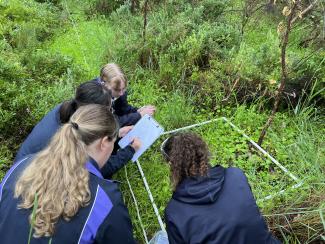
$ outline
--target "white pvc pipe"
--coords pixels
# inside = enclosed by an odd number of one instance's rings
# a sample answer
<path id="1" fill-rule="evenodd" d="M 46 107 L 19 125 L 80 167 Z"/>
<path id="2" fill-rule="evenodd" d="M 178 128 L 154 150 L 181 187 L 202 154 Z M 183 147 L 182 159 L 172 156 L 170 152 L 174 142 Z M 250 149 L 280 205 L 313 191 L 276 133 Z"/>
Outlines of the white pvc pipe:
<path id="1" fill-rule="evenodd" d="M 169 134 L 184 130 L 193 128 L 199 126 L 203 125 L 219 120 L 223 119 L 221 118 L 218 118 L 214 119 L 203 122 L 191 125 L 184 127 L 169 131 L 162 133 L 162 135 Z"/>
<path id="2" fill-rule="evenodd" d="M 224 117 L 220 117 L 222 118 L 218 118 L 199 123 L 180 128 L 173 130 L 165 132 L 161 135 L 165 135 L 185 130 L 204 125 L 213 122 L 223 119 L 222 120 L 227 123 L 234 129 L 247 139 L 255 148 L 261 152 L 266 156 L 282 170 L 287 174 L 295 181 L 298 183 L 294 185 L 290 188 L 294 189 L 300 187 L 303 183 L 303 181 L 299 181 L 297 177 L 295 176 L 272 156 L 248 136 L 226 118 Z M 146 189 L 158 220 L 160 226 L 163 231 L 165 231 L 165 228 L 155 203 L 149 187 L 143 172 L 140 164 L 138 160 L 136 162 L 144 183 Z M 259 202 L 271 199 L 276 196 L 285 192 L 285 190 L 282 190 L 272 195 L 267 196 L 262 199 L 256 201 Z"/>
<path id="3" fill-rule="evenodd" d="M 155 203 L 151 192 L 148 184 L 144 174 L 141 166 L 138 160 L 136 160 L 136 163 L 142 178 L 143 182 L 148 193 L 149 198 L 153 207 L 154 211 L 156 215 L 160 226 L 162 230 L 166 232 L 166 230 L 164 224 L 160 215 L 157 207 Z"/>
<path id="4" fill-rule="evenodd" d="M 139 221 L 144 237 L 146 244 L 150 243 L 148 241 L 146 232 L 143 225 L 139 210 L 138 204 L 135 196 L 132 189 L 131 185 L 129 181 L 126 167 L 124 167 L 126 179 L 129 187 L 129 189 L 135 205 L 137 214 Z"/>
<path id="5" fill-rule="evenodd" d="M 281 164 L 273 157 L 266 151 L 262 148 L 248 136 L 244 133 L 236 126 L 227 119 L 228 118 L 222 117 L 222 119 L 235 129 L 238 132 L 243 135 L 246 139 L 250 141 L 250 142 L 254 147 L 260 151 L 266 156 L 274 163 L 280 168 L 287 174 L 295 181 L 299 183 L 301 183 L 300 182 L 296 176 L 295 176 L 287 169 Z"/>
<path id="6" fill-rule="evenodd" d="M 295 176 L 287 169 L 273 157 L 266 151 L 262 148 L 248 136 L 244 133 L 236 126 L 232 123 L 226 118 L 224 117 L 220 117 L 222 118 L 218 118 L 199 123 L 184 127 L 169 131 L 163 133 L 163 135 L 169 134 L 185 130 L 204 125 L 221 119 L 227 123 L 234 129 L 247 139 L 255 148 L 263 153 L 263 155 L 267 156 L 268 158 L 280 168 L 287 174 L 295 181 L 299 183 L 300 183 L 299 179 Z"/>
<path id="7" fill-rule="evenodd" d="M 275 197 L 284 193 L 285 193 L 286 190 L 282 190 L 274 194 L 270 195 L 267 196 L 261 199 L 257 200 L 257 202 L 262 202 L 266 200 L 269 200 Z M 290 187 L 293 189 L 300 187 L 303 183 L 303 181 L 300 182 Z"/>

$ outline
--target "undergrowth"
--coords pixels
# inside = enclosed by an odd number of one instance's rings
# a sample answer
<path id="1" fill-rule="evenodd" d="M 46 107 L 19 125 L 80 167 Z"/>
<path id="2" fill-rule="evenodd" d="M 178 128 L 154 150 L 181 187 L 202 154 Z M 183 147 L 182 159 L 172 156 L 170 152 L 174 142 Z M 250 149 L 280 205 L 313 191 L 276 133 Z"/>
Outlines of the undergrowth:
<path id="1" fill-rule="evenodd" d="M 129 99 L 131 104 L 137 106 L 152 104 L 158 108 L 155 118 L 167 131 L 211 119 L 225 116 L 251 138 L 256 141 L 269 113 L 268 109 L 272 103 L 275 89 L 279 83 L 279 39 L 275 31 L 280 15 L 258 15 L 246 25 L 244 35 L 239 32 L 240 15 L 231 9 L 242 6 L 236 1 L 190 1 L 182 3 L 173 0 L 151 3 L 145 41 L 142 36 L 143 17 L 138 7 L 135 14 L 130 13 L 130 6 L 114 0 L 114 5 L 108 6 L 101 0 L 78 1 L 58 1 L 39 3 L 29 0 L 24 2 L 8 1 L 0 5 L 1 20 L 0 36 L 0 119 L 0 180 L 8 169 L 19 145 L 41 117 L 57 104 L 73 96 L 75 87 L 80 83 L 98 76 L 100 67 L 107 62 L 116 62 L 124 69 L 129 81 Z M 307 243 L 324 240 L 324 209 L 325 137 L 323 109 L 318 103 L 324 95 L 324 49 L 316 50 L 312 45 L 302 48 L 298 42 L 305 37 L 301 27 L 294 30 L 288 52 L 288 63 L 292 71 L 289 76 L 288 90 L 284 91 L 289 99 L 277 114 L 273 124 L 268 131 L 263 147 L 303 183 L 299 188 L 291 188 L 297 183 L 286 173 L 257 150 L 239 133 L 222 120 L 192 129 L 204 137 L 208 144 L 213 157 L 210 163 L 238 167 L 244 170 L 260 207 L 274 233 L 286 243 Z M 160 143 L 167 137 L 163 136 L 139 159 L 161 215 L 172 193 L 169 181 L 169 169 L 159 152 Z M 140 209 L 141 218 L 149 238 L 160 228 L 135 164 L 129 163 L 125 168 Z M 115 177 L 122 182 L 121 189 L 133 223 L 135 236 L 142 243 L 144 239 L 134 203 L 126 181 L 125 172 L 123 168 Z M 305 62 L 299 61 L 308 55 L 312 56 Z M 289 98 L 294 91 L 298 99 Z M 264 198 L 275 194 L 271 199 Z"/>

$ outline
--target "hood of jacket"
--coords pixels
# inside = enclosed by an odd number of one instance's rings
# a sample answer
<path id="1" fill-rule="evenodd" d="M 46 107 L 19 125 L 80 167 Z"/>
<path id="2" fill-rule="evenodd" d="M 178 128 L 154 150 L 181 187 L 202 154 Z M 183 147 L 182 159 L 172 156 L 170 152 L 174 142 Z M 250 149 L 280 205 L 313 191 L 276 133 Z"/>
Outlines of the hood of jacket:
<path id="1" fill-rule="evenodd" d="M 173 195 L 173 199 L 177 200 L 181 202 L 192 204 L 207 204 L 215 202 L 218 198 L 222 189 L 224 181 L 225 175 L 225 169 L 221 166 L 216 166 L 209 169 L 207 176 L 192 177 L 185 179 L 177 186 L 176 190 Z"/>

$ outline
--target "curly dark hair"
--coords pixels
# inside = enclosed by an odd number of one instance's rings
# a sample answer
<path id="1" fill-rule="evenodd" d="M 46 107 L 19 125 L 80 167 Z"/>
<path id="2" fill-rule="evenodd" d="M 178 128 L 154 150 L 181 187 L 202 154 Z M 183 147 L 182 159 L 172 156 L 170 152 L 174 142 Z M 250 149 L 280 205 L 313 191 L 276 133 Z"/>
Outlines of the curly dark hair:
<path id="1" fill-rule="evenodd" d="M 166 140 L 162 146 L 162 149 L 165 159 L 170 162 L 171 166 L 171 180 L 175 189 L 185 178 L 191 177 L 202 176 L 206 176 L 210 167 L 209 160 L 210 155 L 207 144 L 204 141 L 200 136 L 194 133 L 186 132 L 182 133 L 175 134 Z"/>

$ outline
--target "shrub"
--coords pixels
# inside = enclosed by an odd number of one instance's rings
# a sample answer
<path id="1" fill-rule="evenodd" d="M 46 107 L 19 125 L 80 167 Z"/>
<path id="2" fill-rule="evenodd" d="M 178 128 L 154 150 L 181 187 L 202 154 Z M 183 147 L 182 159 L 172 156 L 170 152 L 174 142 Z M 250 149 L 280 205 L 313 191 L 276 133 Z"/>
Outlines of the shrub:
<path id="1" fill-rule="evenodd" d="M 86 14 L 91 15 L 103 15 L 108 16 L 114 11 L 124 4 L 124 1 L 122 0 L 109 0 L 111 1 L 103 0 L 95 0 L 97 1 L 92 1 L 90 8 L 87 10 Z"/>
<path id="2" fill-rule="evenodd" d="M 39 49 L 35 52 L 30 53 L 28 52 L 24 53 L 22 58 L 22 62 L 28 71 L 29 75 L 33 80 L 38 81 L 42 83 L 53 83 L 56 81 L 58 81 L 67 74 L 69 69 L 74 69 L 75 72 L 79 71 L 76 65 L 74 65 L 71 58 L 58 53 L 51 53 L 46 50 Z"/>
<path id="3" fill-rule="evenodd" d="M 26 71 L 26 69 L 22 64 L 19 55 L 15 53 L 8 51 L 0 51 L 0 79 L 2 79 L 10 81 L 17 81 L 17 80 L 26 78 L 28 75 Z"/>
<path id="4" fill-rule="evenodd" d="M 6 39 L 11 46 L 21 50 L 27 47 L 33 48 L 53 35 L 55 28 L 59 26 L 60 22 L 57 8 L 50 4 L 38 3 L 31 1 L 23 2 L 14 0 L 9 3 L 1 3 L 0 13 L 5 23 L 0 34 L 6 37 Z"/>
<path id="5" fill-rule="evenodd" d="M 246 44 L 244 41 L 241 45 L 237 55 L 233 59 L 234 64 L 237 68 L 240 76 L 246 79 L 251 81 L 255 81 L 259 84 L 261 82 L 268 86 L 268 80 L 274 80 L 279 81 L 280 77 L 280 55 L 279 40 L 277 36 L 269 30 L 264 42 L 260 44 L 257 48 L 255 44 Z"/>
<path id="6" fill-rule="evenodd" d="M 73 78 L 72 73 L 70 79 L 67 74 L 65 78 L 67 81 L 60 80 L 60 82 L 46 83 L 43 84 L 38 82 L 30 83 L 28 81 L 20 82 L 6 82 L 0 79 L 0 117 L 1 121 L 0 126 L 0 137 L 11 143 L 18 144 L 29 134 L 31 130 L 38 121 L 57 104 L 65 100 L 70 99 L 73 95 L 76 84 Z M 10 147 L 15 147 L 14 145 L 10 145 Z"/>

